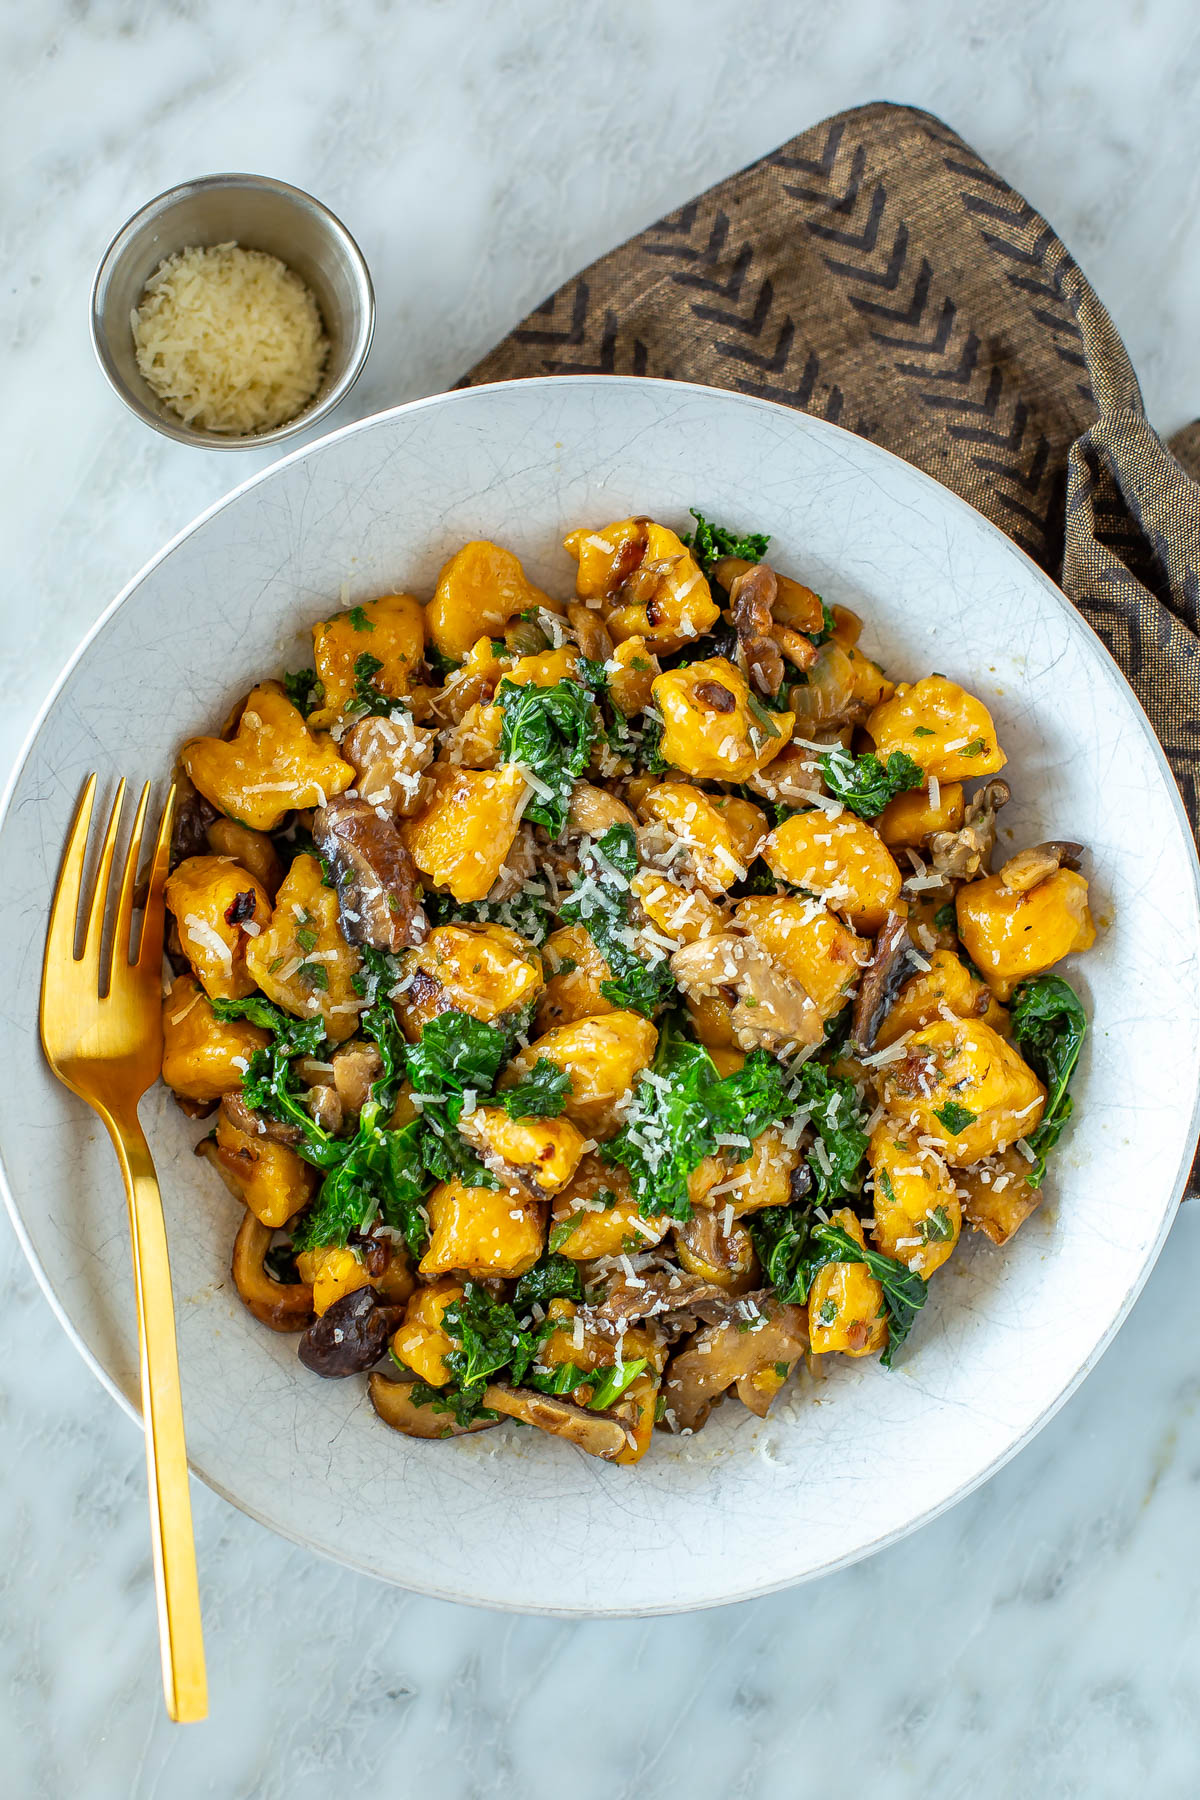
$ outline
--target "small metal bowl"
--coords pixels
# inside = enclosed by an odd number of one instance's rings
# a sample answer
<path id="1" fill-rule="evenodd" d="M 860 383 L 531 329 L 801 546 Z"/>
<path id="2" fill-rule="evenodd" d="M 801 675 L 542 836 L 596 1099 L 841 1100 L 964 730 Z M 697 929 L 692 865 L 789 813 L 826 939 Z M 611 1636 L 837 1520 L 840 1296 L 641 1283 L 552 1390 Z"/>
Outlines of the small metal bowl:
<path id="1" fill-rule="evenodd" d="M 374 293 L 365 260 L 349 232 L 324 205 L 299 189 L 268 177 L 230 173 L 204 177 L 169 189 L 138 211 L 112 240 L 100 263 L 92 291 L 91 330 L 96 356 L 113 390 L 145 422 L 178 442 L 213 449 L 246 449 L 276 444 L 307 429 L 326 416 L 352 388 L 366 362 L 374 327 Z M 131 321 L 149 278 L 165 258 L 189 246 L 207 247 L 229 242 L 275 255 L 302 278 L 315 297 L 331 347 L 318 392 L 300 415 L 261 434 L 232 436 L 189 426 L 155 394 L 138 370 Z"/>

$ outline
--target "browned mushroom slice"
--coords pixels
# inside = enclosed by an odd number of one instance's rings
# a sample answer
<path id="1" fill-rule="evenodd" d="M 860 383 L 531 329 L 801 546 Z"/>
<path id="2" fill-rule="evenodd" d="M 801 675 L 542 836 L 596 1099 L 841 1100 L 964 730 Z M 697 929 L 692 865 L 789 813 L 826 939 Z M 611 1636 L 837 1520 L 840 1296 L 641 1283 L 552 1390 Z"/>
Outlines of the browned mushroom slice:
<path id="1" fill-rule="evenodd" d="M 911 944 L 906 917 L 893 911 L 876 937 L 872 957 L 863 970 L 852 1011 L 851 1040 L 862 1051 L 871 1050 L 880 1024 L 906 975 Z"/>
<path id="2" fill-rule="evenodd" d="M 295 1332 L 303 1330 L 308 1324 L 313 1312 L 313 1291 L 310 1283 L 277 1283 L 266 1271 L 265 1258 L 274 1233 L 247 1210 L 235 1239 L 231 1268 L 232 1277 L 242 1301 L 258 1321 L 278 1332 Z"/>
<path id="3" fill-rule="evenodd" d="M 737 1044 L 746 1051 L 761 1046 L 775 1052 L 804 1047 L 819 1042 L 823 1035 L 822 1017 L 810 997 L 753 939 L 731 934 L 716 934 L 680 948 L 670 959 L 670 972 L 686 994 L 699 998 L 716 996 L 729 989 L 737 996 L 729 1017 Z"/>
<path id="4" fill-rule="evenodd" d="M 782 684 L 784 671 L 780 649 L 772 635 L 774 625 L 772 611 L 777 592 L 777 581 L 773 570 L 767 564 L 756 564 L 735 577 L 729 590 L 730 610 L 750 686 L 760 693 L 774 697 Z"/>
<path id="5" fill-rule="evenodd" d="M 733 1219 L 726 1221 L 724 1209 L 697 1211 L 690 1220 L 675 1227 L 675 1246 L 680 1262 L 689 1273 L 714 1284 L 729 1296 L 741 1295 L 753 1288 L 761 1273 L 751 1236 L 745 1224 Z"/>
<path id="6" fill-rule="evenodd" d="M 374 1043 L 363 1040 L 355 1040 L 338 1047 L 332 1054 L 332 1085 L 340 1104 L 343 1119 L 350 1118 L 357 1119 L 369 1097 L 372 1084 L 380 1078 L 383 1066 L 380 1052 Z"/>
<path id="7" fill-rule="evenodd" d="M 614 648 L 612 639 L 599 613 L 582 602 L 576 601 L 567 605 L 567 616 L 570 633 L 584 657 L 592 661 L 604 663 L 612 658 Z"/>
<path id="8" fill-rule="evenodd" d="M 391 1380 L 381 1372 L 372 1372 L 368 1378 L 369 1397 L 376 1413 L 391 1428 L 410 1437 L 426 1440 L 449 1439 L 492 1428 L 499 1422 L 489 1418 L 476 1418 L 468 1425 L 459 1425 L 451 1412 L 438 1410 L 431 1404 L 418 1404 L 412 1397 L 413 1382 Z"/>
<path id="9" fill-rule="evenodd" d="M 374 1288 L 368 1284 L 344 1294 L 306 1328 L 297 1347 L 298 1358 L 310 1372 L 327 1379 L 343 1378 L 370 1369 L 387 1351 L 389 1339 L 402 1319 L 404 1308 L 387 1303 Z"/>
<path id="10" fill-rule="evenodd" d="M 249 1135 L 256 1135 L 284 1145 L 294 1145 L 301 1141 L 302 1133 L 297 1126 L 272 1118 L 251 1108 L 239 1094 L 231 1093 L 224 1096 L 221 1102 L 221 1109 L 231 1124 Z"/>
<path id="11" fill-rule="evenodd" d="M 662 1389 L 667 1424 L 674 1430 L 697 1430 L 703 1425 L 714 1403 L 735 1384 L 740 1398 L 757 1416 L 764 1417 L 772 1400 L 791 1366 L 807 1353 L 809 1342 L 804 1308 L 780 1304 L 765 1290 L 743 1297 L 722 1322 L 704 1327 L 670 1360 Z"/>
<path id="12" fill-rule="evenodd" d="M 932 870 L 949 881 L 970 881 L 988 872 L 996 839 L 996 813 L 1011 799 L 1011 790 L 1007 782 L 993 778 L 967 804 L 963 826 L 953 832 L 939 832 L 932 835 L 929 841 Z"/>
<path id="13" fill-rule="evenodd" d="M 581 1309 L 585 1328 L 609 1337 L 622 1336 L 627 1329 L 644 1321 L 669 1337 L 693 1330 L 699 1321 L 715 1322 L 728 1315 L 729 1295 L 719 1286 L 673 1266 L 619 1277 L 611 1283 L 603 1300 L 597 1306 Z"/>
<path id="14" fill-rule="evenodd" d="M 962 1203 L 963 1216 L 975 1230 L 984 1234 L 998 1247 L 1006 1244 L 1038 1207 L 1043 1199 L 1042 1188 L 1030 1185 L 1028 1178 L 1030 1166 L 1013 1145 L 1007 1150 L 996 1153 L 965 1169 L 955 1171 Z"/>
<path id="15" fill-rule="evenodd" d="M 746 784 L 752 791 L 772 801 L 796 808 L 812 805 L 814 795 L 822 794 L 824 785 L 823 772 L 819 759 L 821 752 L 812 750 L 803 744 L 789 743 L 765 768 L 748 777 Z"/>
<path id="16" fill-rule="evenodd" d="M 175 800 L 172 818 L 172 835 L 170 865 L 172 870 L 181 862 L 193 856 L 205 853 L 208 849 L 207 832 L 209 826 L 220 816 L 215 808 L 195 787 L 181 765 L 177 763 L 173 776 L 175 788 Z"/>
<path id="17" fill-rule="evenodd" d="M 427 783 L 422 780 L 422 773 L 435 756 L 436 732 L 417 726 L 408 715 L 401 715 L 394 718 L 369 717 L 359 720 L 343 737 L 338 753 L 356 769 L 358 794 L 367 804 L 402 818 L 422 809 Z"/>
<path id="18" fill-rule="evenodd" d="M 638 823 L 631 810 L 612 793 L 586 782 L 575 782 L 570 800 L 568 828 L 572 835 L 586 835 L 598 838 L 615 824 L 626 824 L 635 829 Z"/>
<path id="19" fill-rule="evenodd" d="M 423 942 L 429 925 L 418 900 L 418 876 L 411 856 L 393 823 L 380 817 L 365 800 L 337 797 L 314 814 L 313 837 L 319 851 L 331 865 L 335 875 L 342 928 L 349 942 L 392 952 Z"/>
<path id="20" fill-rule="evenodd" d="M 529 824 L 522 824 L 486 898 L 488 904 L 499 904 L 510 900 L 520 893 L 537 871 L 538 862 L 536 837 Z"/>
<path id="21" fill-rule="evenodd" d="M 499 1384 L 490 1384 L 484 1391 L 483 1404 L 488 1408 L 524 1422 L 564 1439 L 589 1454 L 610 1461 L 626 1448 L 628 1441 L 625 1429 L 615 1420 L 598 1413 L 593 1413 L 561 1398 Z"/>
<path id="22" fill-rule="evenodd" d="M 1018 892 L 1027 892 L 1061 868 L 1078 871 L 1081 866 L 1084 853 L 1083 846 L 1072 842 L 1050 841 L 1016 853 L 1003 864 L 1000 871 L 1000 879 L 1008 889 Z"/>

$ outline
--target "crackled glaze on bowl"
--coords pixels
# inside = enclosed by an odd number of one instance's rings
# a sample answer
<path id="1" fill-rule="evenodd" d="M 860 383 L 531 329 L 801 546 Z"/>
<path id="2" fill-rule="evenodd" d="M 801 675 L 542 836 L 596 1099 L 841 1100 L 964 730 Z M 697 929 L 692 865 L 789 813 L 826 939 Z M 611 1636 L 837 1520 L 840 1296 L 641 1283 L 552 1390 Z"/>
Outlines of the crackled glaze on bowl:
<path id="1" fill-rule="evenodd" d="M 136 1394 L 136 1349 L 123 1194 L 107 1141 L 93 1116 L 49 1077 L 36 1046 L 36 1002 L 44 922 L 65 828 L 85 774 L 165 775 L 182 738 L 211 726 L 261 673 L 310 661 L 306 625 L 338 607 L 398 588 L 428 594 L 443 557 L 470 536 L 494 537 L 516 550 L 540 585 L 568 593 L 573 567 L 558 543 L 567 527 L 643 512 L 680 524 L 689 508 L 772 535 L 779 566 L 867 616 L 866 644 L 897 679 L 939 670 L 979 693 L 995 716 L 1015 793 L 1005 828 L 1019 842 L 1066 836 L 1089 844 L 1099 944 L 1072 972 L 1096 1023 L 1076 1085 L 1078 1116 L 1056 1157 L 1048 1202 L 1005 1253 L 966 1242 L 942 1274 L 895 1372 L 843 1363 L 820 1384 L 798 1381 L 763 1423 L 730 1405 L 695 1439 L 660 1438 L 638 1469 L 608 1468 L 538 1434 L 506 1428 L 447 1445 L 407 1442 L 376 1422 L 360 1382 L 317 1382 L 297 1365 L 293 1342 L 259 1328 L 239 1304 L 226 1272 L 238 1208 L 191 1149 L 201 1134 L 157 1089 L 143 1105 L 168 1209 L 190 1450 L 197 1472 L 241 1507 L 286 1534 L 389 1580 L 444 1597 L 568 1615 L 672 1611 L 767 1592 L 869 1553 L 960 1497 L 1020 1447 L 1094 1362 L 1127 1310 L 1164 1239 L 1183 1180 L 1200 1080 L 1200 915 L 1194 854 L 1173 783 L 1142 714 L 1106 653 L 1059 593 L 1009 541 L 938 485 L 858 437 L 760 401 L 681 385 L 586 377 L 466 391 L 396 409 L 309 446 L 235 492 L 175 541 L 133 583 L 82 648 L 36 728 L 14 782 L 0 832 L 3 867 L 21 872 L 0 894 L 10 1078 L 0 1093 L 0 1138 L 13 1218 L 43 1286 L 100 1377 L 132 1409 Z"/>

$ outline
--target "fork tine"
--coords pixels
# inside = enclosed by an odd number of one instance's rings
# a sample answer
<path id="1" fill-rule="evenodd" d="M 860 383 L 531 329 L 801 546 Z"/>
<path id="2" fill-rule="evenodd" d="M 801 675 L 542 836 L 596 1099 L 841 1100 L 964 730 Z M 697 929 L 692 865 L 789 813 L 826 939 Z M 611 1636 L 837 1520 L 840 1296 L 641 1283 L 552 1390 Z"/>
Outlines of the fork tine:
<path id="1" fill-rule="evenodd" d="M 99 990 L 102 939 L 108 900 L 108 891 L 115 848 L 120 826 L 126 784 L 123 777 L 118 785 L 101 851 L 81 959 L 85 970 L 94 970 Z"/>
<path id="2" fill-rule="evenodd" d="M 133 907 L 142 840 L 151 789 L 148 781 L 143 787 L 137 807 L 120 884 L 117 913 L 110 955 L 109 978 L 110 987 L 122 977 L 132 960 L 130 953 L 130 941 Z"/>
<path id="3" fill-rule="evenodd" d="M 147 894 L 136 964 L 139 970 L 151 969 L 157 973 L 162 961 L 165 917 L 162 895 L 168 872 L 176 788 L 173 783 L 168 792 L 159 826 L 149 872 Z"/>
<path id="4" fill-rule="evenodd" d="M 53 900 L 46 944 L 43 983 L 43 1003 L 48 979 L 64 970 L 73 962 L 77 921 L 80 903 L 83 872 L 97 780 L 94 772 L 85 784 L 70 831 Z"/>

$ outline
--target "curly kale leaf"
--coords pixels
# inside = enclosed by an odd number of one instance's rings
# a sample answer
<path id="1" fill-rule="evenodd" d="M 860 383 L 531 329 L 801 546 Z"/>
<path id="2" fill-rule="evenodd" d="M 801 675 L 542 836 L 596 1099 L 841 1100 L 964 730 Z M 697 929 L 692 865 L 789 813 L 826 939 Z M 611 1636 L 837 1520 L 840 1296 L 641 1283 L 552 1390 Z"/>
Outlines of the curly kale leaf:
<path id="1" fill-rule="evenodd" d="M 509 1053 L 509 1035 L 496 1026 L 459 1011 L 450 1010 L 433 1017 L 424 1028 L 419 1045 L 408 1049 L 409 1074 L 414 1090 L 420 1094 L 462 1096 L 470 1089 L 478 1095 L 490 1093 L 496 1078 Z"/>
<path id="2" fill-rule="evenodd" d="M 852 1081 L 833 1075 L 824 1065 L 812 1060 L 802 1064 L 789 1085 L 789 1098 L 810 1116 L 815 1139 L 809 1155 L 809 1166 L 815 1180 L 815 1200 L 826 1207 L 858 1192 L 868 1144 L 864 1112 Z"/>
<path id="3" fill-rule="evenodd" d="M 508 900 L 500 901 L 459 902 L 449 893 L 427 892 L 423 904 L 431 924 L 474 922 L 501 925 L 515 931 L 537 948 L 543 944 L 552 927 L 552 904 L 548 886 L 542 878 L 536 877 Z"/>
<path id="4" fill-rule="evenodd" d="M 741 1070 L 721 1079 L 706 1048 L 684 1037 L 672 1021 L 663 1027 L 652 1071 L 639 1077 L 631 1110 L 619 1134 L 600 1148 L 602 1159 L 627 1167 L 640 1211 L 647 1216 L 665 1212 L 682 1221 L 692 1217 L 687 1178 L 706 1156 L 716 1151 L 718 1138 L 739 1137 L 750 1141 L 787 1112 L 789 1106 L 783 1069 L 765 1050 L 752 1050 Z"/>
<path id="5" fill-rule="evenodd" d="M 215 1017 L 222 1021 L 241 1019 L 271 1034 L 270 1043 L 252 1054 L 243 1078 L 243 1097 L 250 1108 L 296 1127 L 302 1135 L 297 1152 L 316 1167 L 332 1168 L 341 1160 L 343 1153 L 340 1143 L 314 1121 L 300 1097 L 300 1084 L 293 1065 L 298 1057 L 320 1057 L 326 1046 L 324 1019 L 319 1016 L 301 1020 L 294 1017 L 259 995 L 240 999 L 215 999 L 211 1003 Z"/>
<path id="6" fill-rule="evenodd" d="M 812 1236 L 827 1253 L 822 1262 L 862 1263 L 883 1288 L 888 1324 L 888 1343 L 881 1357 L 881 1365 L 891 1369 L 895 1352 L 905 1341 L 927 1297 L 927 1284 L 920 1274 L 900 1261 L 868 1247 L 860 1247 L 854 1238 L 840 1227 L 830 1224 L 816 1224 Z"/>
<path id="7" fill-rule="evenodd" d="M 924 771 L 904 752 L 894 752 L 883 762 L 871 752 L 856 757 L 840 748 L 823 754 L 820 758 L 827 786 L 832 794 L 860 817 L 867 819 L 875 818 L 897 793 L 925 785 Z"/>
<path id="8" fill-rule="evenodd" d="M 706 576 L 719 559 L 726 557 L 736 558 L 757 563 L 765 556 L 770 541 L 769 536 L 759 533 L 739 535 L 708 520 L 696 508 L 689 508 L 690 515 L 696 520 L 696 531 L 681 535 L 681 542 L 692 549 L 693 554 Z"/>
<path id="9" fill-rule="evenodd" d="M 1044 1176 L 1047 1153 L 1055 1146 L 1074 1109 L 1069 1087 L 1087 1031 L 1087 1018 L 1079 998 L 1065 980 L 1051 974 L 1021 982 L 1014 992 L 1011 1010 L 1012 1029 L 1023 1056 L 1046 1086 L 1048 1096 L 1043 1118 L 1026 1139 L 1037 1157 L 1026 1178 L 1031 1186 L 1039 1186 Z"/>
<path id="10" fill-rule="evenodd" d="M 583 1298 L 582 1282 L 577 1264 L 562 1255 L 551 1253 L 542 1256 L 538 1263 L 518 1280 L 513 1296 L 513 1306 L 520 1313 L 528 1312 L 535 1305 L 546 1306 L 551 1299 L 560 1298 L 578 1302 Z"/>
<path id="11" fill-rule="evenodd" d="M 653 964 L 644 961 L 630 943 L 630 885 L 639 867 L 633 827 L 620 823 L 610 827 L 581 857 L 581 877 L 559 914 L 565 924 L 582 924 L 609 966 L 610 975 L 600 984 L 603 995 L 617 1008 L 635 1010 L 650 1018 L 676 990 L 665 957 Z"/>
<path id="12" fill-rule="evenodd" d="M 906 1339 L 927 1296 L 927 1286 L 919 1272 L 870 1247 L 863 1247 L 842 1227 L 814 1220 L 806 1202 L 764 1209 L 747 1221 L 766 1278 L 784 1304 L 803 1304 L 807 1299 L 813 1278 L 820 1268 L 836 1263 L 862 1263 L 883 1288 L 889 1339 L 880 1361 L 890 1369 L 895 1352 Z"/>
<path id="13" fill-rule="evenodd" d="M 501 1374 L 514 1385 L 520 1386 L 533 1363 L 543 1338 L 555 1327 L 550 1321 L 532 1330 L 522 1324 L 512 1305 L 495 1299 L 479 1284 L 468 1280 L 461 1298 L 445 1309 L 442 1326 L 456 1346 L 443 1357 L 465 1412 L 477 1412 L 482 1405 L 485 1386 Z"/>
<path id="14" fill-rule="evenodd" d="M 556 1117 L 561 1114 L 572 1091 L 571 1075 L 544 1056 L 539 1056 L 526 1077 L 499 1094 L 497 1098 L 511 1118 Z"/>
<path id="15" fill-rule="evenodd" d="M 556 839 L 565 828 L 573 784 L 586 770 L 601 727 L 595 701 L 588 688 L 575 681 L 560 681 L 551 687 L 519 686 L 506 679 L 501 682 L 496 698 L 504 713 L 499 749 L 501 762 L 520 764 L 536 787 L 535 797 L 526 808 L 525 817 L 544 826 Z"/>

